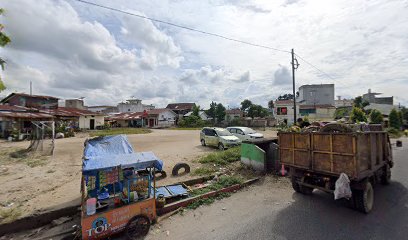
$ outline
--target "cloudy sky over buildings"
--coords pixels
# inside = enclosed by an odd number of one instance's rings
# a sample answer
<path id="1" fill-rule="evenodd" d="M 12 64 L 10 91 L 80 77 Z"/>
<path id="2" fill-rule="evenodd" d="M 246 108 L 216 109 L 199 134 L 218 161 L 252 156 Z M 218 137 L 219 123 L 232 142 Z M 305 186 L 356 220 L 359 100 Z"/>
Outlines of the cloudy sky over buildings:
<path id="1" fill-rule="evenodd" d="M 12 92 L 29 92 L 29 81 L 33 83 L 34 94 L 43 94 L 66 98 L 84 97 L 87 105 L 115 104 L 131 97 L 142 98 L 144 103 L 151 103 L 161 107 L 170 102 L 196 102 L 205 107 L 213 100 L 232 107 L 238 105 L 245 98 L 266 106 L 268 100 L 273 99 L 282 94 L 291 92 L 290 53 L 250 46 L 212 36 L 202 34 L 92 6 L 73 0 L 7 0 L 2 2 L 2 6 L 6 11 L 1 20 L 12 42 L 0 52 L 8 62 L 2 77 L 8 89 L 2 95 Z M 396 97 L 396 103 L 408 104 L 408 97 L 405 92 L 408 85 L 408 1 L 376 0 L 311 1 L 299 0 L 254 1 L 226 0 L 222 1 L 144 0 L 137 1 L 115 0 L 88 0 L 99 4 L 244 41 L 289 51 L 294 48 L 296 53 L 330 76 L 328 76 L 299 59 L 300 66 L 297 72 L 297 87 L 306 84 L 335 83 L 337 96 L 352 97 L 365 93 L 369 89 Z"/>

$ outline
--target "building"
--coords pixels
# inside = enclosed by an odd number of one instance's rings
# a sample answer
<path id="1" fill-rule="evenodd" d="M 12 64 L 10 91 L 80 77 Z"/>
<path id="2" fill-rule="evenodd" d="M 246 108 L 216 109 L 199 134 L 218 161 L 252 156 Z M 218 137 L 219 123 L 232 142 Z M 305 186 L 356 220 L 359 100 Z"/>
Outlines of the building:
<path id="1" fill-rule="evenodd" d="M 103 106 L 89 106 L 88 105 L 87 110 L 98 113 L 103 113 L 107 114 L 118 113 L 119 111 L 117 107 L 113 106 L 101 105 Z"/>
<path id="2" fill-rule="evenodd" d="M 170 103 L 172 104 L 168 104 L 166 108 L 169 109 L 170 109 L 177 114 L 180 118 L 182 117 L 189 112 L 193 110 L 193 108 L 197 105 L 194 103 Z"/>
<path id="3" fill-rule="evenodd" d="M 104 114 L 92 112 L 88 110 L 83 109 L 60 107 L 56 109 L 47 109 L 41 111 L 54 116 L 56 121 L 60 121 L 64 122 L 69 126 L 79 129 L 86 129 L 93 130 L 103 126 L 104 124 L 104 118 L 105 118 Z"/>
<path id="4" fill-rule="evenodd" d="M 206 111 L 199 111 L 199 116 L 202 120 L 206 121 L 211 119 L 213 118 L 209 118 L 209 116 L 204 112 Z M 188 112 L 188 113 L 184 115 L 184 117 L 188 117 L 192 115 L 193 113 L 193 111 L 192 111 Z"/>
<path id="5" fill-rule="evenodd" d="M 86 107 L 84 105 L 84 101 L 81 99 L 69 99 L 65 100 L 65 107 L 70 108 L 82 109 L 86 109 Z"/>
<path id="6" fill-rule="evenodd" d="M 336 96 L 339 98 L 335 100 L 335 105 L 333 105 L 337 108 L 349 108 L 353 107 L 354 101 L 354 99 L 341 99 L 341 96 Z"/>
<path id="7" fill-rule="evenodd" d="M 127 112 L 142 112 L 146 110 L 150 110 L 156 108 L 152 105 L 148 105 L 142 104 L 142 100 L 138 99 L 128 99 L 130 100 L 126 100 L 126 102 L 119 103 L 117 106 L 118 112 L 122 113 Z"/>
<path id="8" fill-rule="evenodd" d="M 303 118 L 306 117 L 308 118 L 310 122 L 317 121 L 321 121 L 326 122 L 334 120 L 334 116 L 336 109 L 334 106 L 330 105 L 299 105 L 299 113 L 298 118 L 301 117 Z"/>
<path id="9" fill-rule="evenodd" d="M 278 124 L 282 123 L 289 124 L 293 124 L 294 122 L 294 115 L 293 100 L 276 100 L 274 106 L 274 115 L 276 119 Z M 296 109 L 297 116 L 299 116 L 299 104 L 297 104 Z"/>
<path id="10" fill-rule="evenodd" d="M 58 98 L 50 96 L 37 95 L 33 95 L 22 93 L 12 93 L 0 101 L 1 104 L 6 104 L 12 106 L 19 106 L 31 108 L 44 109 L 54 109 L 58 108 Z"/>
<path id="11" fill-rule="evenodd" d="M 371 89 L 368 89 L 368 93 L 362 95 L 362 99 L 365 101 L 366 101 L 371 104 L 373 103 L 378 104 L 382 104 L 391 105 L 395 104 L 393 102 L 393 97 L 377 97 L 377 95 L 381 95 L 383 93 L 375 93 L 371 92 Z"/>
<path id="12" fill-rule="evenodd" d="M 122 113 L 113 114 L 106 119 L 114 126 L 121 127 L 144 127 L 155 128 L 170 127 L 175 125 L 176 117 L 177 116 L 172 110 L 168 109 L 153 109 L 142 112 Z"/>
<path id="13" fill-rule="evenodd" d="M 335 106 L 335 95 L 334 84 L 314 84 L 312 85 L 304 85 L 299 88 L 299 97 L 297 98 L 297 102 L 301 105 L 328 105 Z"/>
<path id="14" fill-rule="evenodd" d="M 226 110 L 225 120 L 228 121 L 230 121 L 234 119 L 238 119 L 243 117 L 243 112 L 239 109 L 230 109 Z"/>
<path id="15" fill-rule="evenodd" d="M 32 121 L 52 121 L 54 117 L 52 115 L 41 112 L 37 109 L 24 107 L 15 105 L 0 105 L 0 137 L 4 138 L 8 138 L 14 131 L 16 131 L 21 134 L 26 134 L 30 133 L 32 126 Z"/>

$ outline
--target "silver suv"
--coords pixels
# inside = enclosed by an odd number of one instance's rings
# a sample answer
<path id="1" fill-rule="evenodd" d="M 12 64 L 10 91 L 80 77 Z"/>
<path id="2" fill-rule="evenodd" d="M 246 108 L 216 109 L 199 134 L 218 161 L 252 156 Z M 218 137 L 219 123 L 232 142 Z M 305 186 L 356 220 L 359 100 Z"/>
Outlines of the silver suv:
<path id="1" fill-rule="evenodd" d="M 241 140 L 235 136 L 231 134 L 228 130 L 221 128 L 210 127 L 206 127 L 201 130 L 200 135 L 200 140 L 202 145 L 205 146 L 215 146 L 222 150 L 235 146 L 239 145 L 241 144 Z"/>

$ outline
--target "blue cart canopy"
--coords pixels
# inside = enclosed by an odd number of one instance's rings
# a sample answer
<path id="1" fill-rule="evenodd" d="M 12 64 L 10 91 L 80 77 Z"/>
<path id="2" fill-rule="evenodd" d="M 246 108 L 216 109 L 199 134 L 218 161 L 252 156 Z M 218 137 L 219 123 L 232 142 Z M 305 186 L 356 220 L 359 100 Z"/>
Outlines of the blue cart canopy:
<path id="1" fill-rule="evenodd" d="M 158 158 L 151 152 L 142 152 L 134 153 L 132 147 L 125 135 L 117 135 L 115 136 L 98 137 L 87 141 L 85 146 L 83 164 L 83 172 L 92 172 L 100 170 L 107 170 L 116 167 L 127 168 L 142 169 L 154 167 L 159 170 L 162 170 L 163 165 L 163 161 Z"/>

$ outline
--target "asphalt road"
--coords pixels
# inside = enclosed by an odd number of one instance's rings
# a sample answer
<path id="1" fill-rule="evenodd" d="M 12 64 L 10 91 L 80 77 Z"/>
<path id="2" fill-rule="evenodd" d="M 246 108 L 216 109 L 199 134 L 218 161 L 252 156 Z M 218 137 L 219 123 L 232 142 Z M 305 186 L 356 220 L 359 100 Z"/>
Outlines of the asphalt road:
<path id="1" fill-rule="evenodd" d="M 229 239 L 234 240 L 245 239 L 320 239 L 324 240 L 331 239 L 408 239 L 408 141 L 406 137 L 403 141 L 403 148 L 393 148 L 395 165 L 392 171 L 392 183 L 386 187 L 380 184 L 375 186 L 375 199 L 374 208 L 370 214 L 364 214 L 349 208 L 342 201 L 333 201 L 333 196 L 316 190 L 312 196 L 306 196 L 296 193 L 286 187 L 279 189 L 270 189 L 277 186 L 267 181 L 246 191 L 235 194 L 228 199 L 188 212 L 183 216 L 176 216 L 153 228 L 147 239 Z"/>

